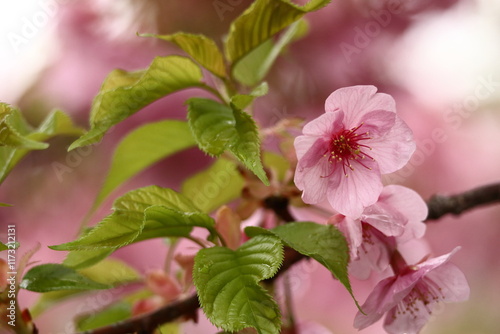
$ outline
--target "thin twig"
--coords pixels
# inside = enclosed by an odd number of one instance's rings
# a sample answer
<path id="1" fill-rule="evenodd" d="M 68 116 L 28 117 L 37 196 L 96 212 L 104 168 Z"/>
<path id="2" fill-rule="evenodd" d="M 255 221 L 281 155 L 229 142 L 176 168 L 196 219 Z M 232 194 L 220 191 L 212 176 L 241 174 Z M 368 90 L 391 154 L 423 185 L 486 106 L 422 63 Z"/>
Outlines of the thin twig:
<path id="1" fill-rule="evenodd" d="M 429 211 L 427 220 L 436 220 L 447 214 L 459 215 L 464 212 L 473 208 L 497 202 L 500 202 L 500 183 L 497 183 L 475 188 L 459 194 L 449 196 L 439 195 L 433 195 L 427 203 Z"/>

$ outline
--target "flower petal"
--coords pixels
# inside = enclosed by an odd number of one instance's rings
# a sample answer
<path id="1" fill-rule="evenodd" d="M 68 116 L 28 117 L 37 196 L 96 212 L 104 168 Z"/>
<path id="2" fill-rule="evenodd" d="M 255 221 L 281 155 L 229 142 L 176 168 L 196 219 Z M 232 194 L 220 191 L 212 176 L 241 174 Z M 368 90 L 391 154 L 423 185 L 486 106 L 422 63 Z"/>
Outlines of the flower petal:
<path id="1" fill-rule="evenodd" d="M 340 167 L 336 169 L 329 179 L 330 183 L 329 190 L 327 194 L 328 200 L 330 204 L 335 210 L 344 215 L 355 219 L 360 217 L 365 207 L 372 205 L 376 202 L 383 188 L 380 177 L 380 173 L 376 164 L 368 160 L 364 162 L 371 170 L 364 167 L 358 164 L 354 165 L 355 170 L 348 173 L 347 178 Z M 335 188 L 332 186 L 338 184 Z"/>
<path id="2" fill-rule="evenodd" d="M 401 118 L 396 117 L 394 126 L 382 136 L 372 138 L 369 145 L 373 150 L 369 153 L 378 163 L 382 174 L 391 173 L 403 167 L 409 160 L 417 147 L 413 138 L 413 134 L 411 130 Z"/>
<path id="3" fill-rule="evenodd" d="M 451 263 L 444 263 L 443 265 L 428 273 L 425 277 L 436 283 L 439 287 L 439 291 L 442 295 L 442 300 L 446 302 L 461 302 L 469 299 L 470 292 L 470 288 L 464 274 L 458 267 Z"/>
<path id="4" fill-rule="evenodd" d="M 325 105 L 325 109 L 327 112 L 332 112 L 343 111 L 345 114 L 344 122 L 347 128 L 351 128 L 360 124 L 359 120 L 368 112 L 376 110 L 384 110 L 392 112 L 395 112 L 395 100 L 389 95 L 381 93 L 376 93 L 378 89 L 374 86 L 361 86 L 356 86 L 341 88 L 335 91 L 326 99 Z"/>
<path id="5" fill-rule="evenodd" d="M 393 295 L 391 292 L 393 284 L 396 278 L 394 277 L 389 277 L 379 282 L 374 289 L 365 302 L 361 307 L 365 315 L 359 311 L 356 315 L 354 321 L 354 327 L 360 330 L 366 328 L 380 319 L 384 314 L 386 312 L 396 304 L 392 299 Z"/>
<path id="6" fill-rule="evenodd" d="M 315 204 L 324 200 L 329 183 L 328 178 L 324 177 L 331 173 L 332 166 L 323 156 L 325 152 L 325 141 L 321 138 L 317 138 L 316 140 L 310 148 L 302 157 L 299 161 L 296 170 L 294 181 L 297 187 L 303 191 L 302 197 L 304 202 L 310 204 Z M 297 145 L 301 146 L 301 141 L 305 142 L 302 138 Z"/>
<path id="7" fill-rule="evenodd" d="M 337 113 L 325 113 L 313 120 L 306 124 L 303 129 L 303 134 L 310 136 L 321 136 L 330 138 L 332 134 L 334 134 L 345 128 L 343 123 L 344 117 L 344 112 L 339 112 Z"/>

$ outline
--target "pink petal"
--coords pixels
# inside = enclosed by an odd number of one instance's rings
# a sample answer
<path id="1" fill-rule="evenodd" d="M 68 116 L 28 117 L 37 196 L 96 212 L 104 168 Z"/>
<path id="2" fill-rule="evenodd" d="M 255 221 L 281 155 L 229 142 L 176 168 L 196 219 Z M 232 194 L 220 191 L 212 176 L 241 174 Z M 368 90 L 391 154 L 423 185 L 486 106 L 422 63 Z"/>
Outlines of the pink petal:
<path id="1" fill-rule="evenodd" d="M 345 217 L 336 224 L 336 226 L 344 235 L 348 243 L 350 250 L 351 260 L 357 257 L 358 248 L 361 244 L 363 240 L 362 230 L 362 226 L 360 220 L 354 220 L 350 218 L 343 216 Z M 342 216 L 341 214 L 337 216 Z"/>
<path id="2" fill-rule="evenodd" d="M 297 187 L 303 191 L 302 197 L 304 202 L 310 204 L 315 204 L 324 200 L 328 188 L 329 180 L 325 177 L 331 173 L 332 165 L 328 163 L 328 160 L 323 158 L 325 147 L 325 143 L 323 139 L 319 138 L 314 143 L 311 148 L 307 151 L 299 161 L 296 170 L 294 181 Z"/>
<path id="3" fill-rule="evenodd" d="M 344 122 L 347 125 L 346 128 L 351 128 L 360 124 L 359 120 L 368 112 L 376 110 L 384 110 L 392 112 L 395 112 L 395 100 L 389 95 L 381 93 L 376 93 L 377 89 L 375 86 L 353 86 L 349 87 L 341 88 L 335 91 L 326 99 L 325 105 L 325 109 L 327 112 L 332 112 L 343 111 L 345 115 Z"/>
<path id="4" fill-rule="evenodd" d="M 405 230 L 405 226 L 408 222 L 407 218 L 403 215 L 394 207 L 388 205 L 380 201 L 380 198 L 379 201 L 373 205 L 365 209 L 362 217 L 362 221 L 369 224 L 387 236 L 399 236 L 403 234 Z"/>
<path id="5" fill-rule="evenodd" d="M 360 217 L 365 207 L 372 205 L 376 202 L 383 187 L 380 178 L 380 174 L 377 165 L 367 160 L 366 165 L 372 169 L 370 170 L 358 164 L 354 165 L 355 171 L 349 172 L 347 178 L 343 173 L 342 168 L 339 168 L 329 177 L 331 184 L 339 184 L 336 188 L 330 187 L 330 191 L 327 194 L 328 200 L 330 204 L 335 210 L 344 215 L 355 219 Z"/>
<path id="6" fill-rule="evenodd" d="M 403 333 L 408 334 L 418 334 L 428 321 L 431 314 L 429 314 L 428 307 L 433 307 L 435 303 L 428 304 L 427 307 L 421 301 L 417 300 L 415 304 L 416 309 L 412 312 L 398 313 L 398 309 L 395 307 L 388 312 L 385 318 L 384 323 L 384 329 L 390 334 L 399 334 Z M 400 306 L 404 308 L 404 305 Z"/>
<path id="7" fill-rule="evenodd" d="M 404 233 L 397 238 L 398 242 L 403 243 L 416 238 L 420 238 L 424 235 L 426 228 L 426 224 L 422 222 L 427 218 L 428 210 L 426 203 L 423 200 L 420 195 L 411 189 L 397 185 L 390 185 L 385 187 L 380 196 L 379 201 L 389 206 L 397 209 L 408 221 L 405 227 Z"/>
<path id="8" fill-rule="evenodd" d="M 382 110 L 377 110 L 369 112 L 362 117 L 359 124 L 363 123 L 363 126 L 359 129 L 363 132 L 369 132 L 369 136 L 374 137 L 381 137 L 386 135 L 394 126 L 396 121 L 397 115 L 393 112 Z"/>
<path id="9" fill-rule="evenodd" d="M 294 145 L 298 161 L 299 159 L 300 161 L 303 157 L 319 138 L 318 137 L 301 135 L 301 136 L 296 137 L 294 141 Z"/>
<path id="10" fill-rule="evenodd" d="M 443 301 L 448 302 L 461 302 L 469 299 L 470 292 L 470 288 L 464 274 L 458 267 L 451 263 L 445 263 L 427 274 L 426 277 L 434 282 L 439 286 Z"/>
<path id="11" fill-rule="evenodd" d="M 344 128 L 343 122 L 344 118 L 344 112 L 339 112 L 337 113 L 325 113 L 313 120 L 306 124 L 303 128 L 303 134 L 310 136 L 321 136 L 328 137 Z"/>
<path id="12" fill-rule="evenodd" d="M 411 129 L 398 117 L 396 117 L 395 123 L 391 130 L 385 133 L 385 135 L 371 139 L 369 145 L 372 149 L 369 154 L 378 162 L 382 174 L 391 173 L 403 167 L 409 160 L 416 148 L 416 146 Z"/>
<path id="13" fill-rule="evenodd" d="M 354 320 L 354 327 L 360 330 L 369 326 L 377 321 L 391 308 L 396 304 L 393 300 L 392 287 L 396 277 L 389 277 L 379 282 L 374 289 L 365 302 L 361 307 L 365 315 L 358 311 Z"/>

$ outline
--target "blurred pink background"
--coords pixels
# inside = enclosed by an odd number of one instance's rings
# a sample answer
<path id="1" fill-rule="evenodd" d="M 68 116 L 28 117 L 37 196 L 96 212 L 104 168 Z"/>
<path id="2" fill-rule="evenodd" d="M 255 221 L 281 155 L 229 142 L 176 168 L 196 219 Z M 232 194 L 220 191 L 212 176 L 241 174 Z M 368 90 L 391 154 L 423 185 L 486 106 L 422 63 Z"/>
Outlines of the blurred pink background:
<path id="1" fill-rule="evenodd" d="M 309 34 L 289 48 L 269 74 L 270 94 L 256 102 L 255 114 L 261 124 L 267 126 L 284 117 L 299 116 L 310 120 L 322 113 L 325 98 L 338 87 L 371 83 L 395 98 L 400 115 L 414 131 L 418 149 L 407 167 L 386 178 L 387 183 L 399 183 L 414 189 L 426 200 L 434 193 L 451 194 L 500 180 L 500 8 L 499 2 L 485 0 L 430 1 L 348 0 L 335 2 L 305 17 L 310 24 Z M 251 1 L 232 1 L 231 9 L 223 12 L 216 9 L 216 1 L 119 1 L 102 0 L 44 1 L 25 2 L 22 8 L 10 3 L 1 5 L 0 13 L 4 16 L 0 79 L 0 101 L 19 106 L 32 124 L 38 124 L 51 109 L 60 108 L 69 113 L 80 126 L 88 127 L 88 114 L 92 100 L 106 75 L 114 68 L 134 70 L 146 67 L 154 56 L 180 53 L 177 49 L 159 41 L 137 37 L 136 32 L 173 33 L 180 30 L 205 34 L 220 42 L 234 17 L 243 11 Z M 65 253 L 50 250 L 47 246 L 66 242 L 75 237 L 80 222 L 89 208 L 104 178 L 114 147 L 128 131 L 153 120 L 185 117 L 184 99 L 202 94 L 199 90 L 186 90 L 157 101 L 119 125 L 99 144 L 77 153 L 65 153 L 73 138 L 52 139 L 50 149 L 29 154 L 0 187 L 0 202 L 14 204 L 11 208 L 0 207 L 0 237 L 4 237 L 8 224 L 15 224 L 21 245 L 19 255 L 40 242 L 42 248 L 32 259 L 41 263 L 62 261 Z M 496 253 L 500 231 L 500 205 L 473 210 L 458 217 L 447 217 L 429 224 L 425 238 L 432 256 L 450 252 L 457 244 L 463 248 L 451 260 L 464 271 L 471 288 L 471 301 L 441 307 L 421 333 L 428 334 L 488 334 L 500 332 L 498 313 L 500 306 L 500 259 Z M 324 269 L 312 262 L 298 264 L 288 275 L 295 297 L 295 312 L 302 327 L 301 334 L 357 333 L 352 325 L 356 309 L 345 289 Z M 153 184 L 179 189 L 180 181 L 211 160 L 195 149 L 178 154 L 156 165 L 121 187 L 93 218 L 94 223 L 108 213 L 112 199 L 130 189 Z M 162 266 L 167 249 L 161 241 L 154 240 L 127 247 L 115 254 L 141 272 Z M 79 301 L 72 301 L 49 310 L 35 321 L 42 333 L 72 333 L 71 322 Z M 354 293 L 362 303 L 380 277 L 373 275 L 369 281 L 352 281 Z M 181 333 L 216 333 L 208 321 L 201 316 L 200 325 L 184 324 Z M 21 306 L 29 308 L 38 295 L 22 291 Z M 69 165 L 72 171 L 61 175 L 55 172 L 53 162 Z M 361 333 L 385 333 L 379 323 Z M 13 43 L 13 34 L 24 36 L 21 42 Z M 31 30 L 25 26 L 27 21 L 37 25 Z"/>

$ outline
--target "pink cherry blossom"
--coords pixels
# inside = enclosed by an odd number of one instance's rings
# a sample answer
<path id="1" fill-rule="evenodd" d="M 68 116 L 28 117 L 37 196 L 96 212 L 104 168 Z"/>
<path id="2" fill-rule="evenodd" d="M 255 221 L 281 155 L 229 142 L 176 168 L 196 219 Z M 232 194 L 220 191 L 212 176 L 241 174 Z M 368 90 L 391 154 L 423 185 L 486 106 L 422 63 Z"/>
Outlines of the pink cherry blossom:
<path id="1" fill-rule="evenodd" d="M 391 334 L 417 334 L 429 320 L 436 305 L 440 302 L 460 302 L 468 299 L 470 290 L 465 277 L 458 267 L 448 262 L 451 255 L 459 249 L 457 248 L 450 253 L 424 262 L 416 265 L 401 268 L 396 276 L 387 278 L 378 283 L 361 308 L 367 315 L 358 312 L 354 321 L 354 328 L 363 329 L 379 320 L 385 313 L 384 329 Z"/>
<path id="2" fill-rule="evenodd" d="M 383 189 L 376 203 L 366 208 L 358 219 L 354 219 L 340 215 L 330 218 L 329 222 L 335 225 L 342 231 L 348 242 L 350 249 L 351 262 L 349 267 L 350 273 L 360 279 L 367 279 L 372 269 L 381 272 L 389 266 L 389 252 L 396 248 L 396 244 L 401 244 L 413 239 L 423 237 L 426 227 L 423 221 L 427 216 L 428 210 L 424 201 L 414 190 L 398 185 L 389 185 Z"/>
<path id="3" fill-rule="evenodd" d="M 299 189 L 303 190 L 302 199 L 309 204 L 316 204 L 326 199 L 334 209 L 344 215 L 356 218 L 361 214 L 364 208 L 375 203 L 382 189 L 381 174 L 391 173 L 403 167 L 408 161 L 415 149 L 412 131 L 408 127 L 395 113 L 395 100 L 387 94 L 376 93 L 377 89 L 373 86 L 355 86 L 338 89 L 327 98 L 325 105 L 326 113 L 305 125 L 303 129 L 303 135 L 296 137 L 294 144 L 298 159 L 295 177 L 295 183 Z"/>

